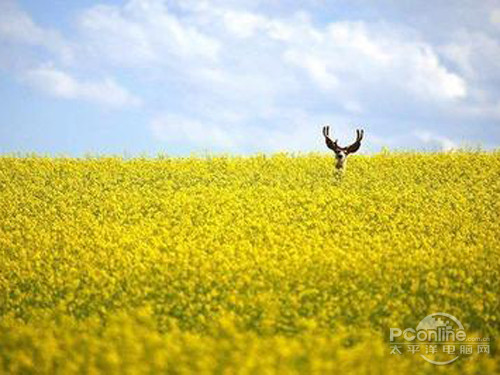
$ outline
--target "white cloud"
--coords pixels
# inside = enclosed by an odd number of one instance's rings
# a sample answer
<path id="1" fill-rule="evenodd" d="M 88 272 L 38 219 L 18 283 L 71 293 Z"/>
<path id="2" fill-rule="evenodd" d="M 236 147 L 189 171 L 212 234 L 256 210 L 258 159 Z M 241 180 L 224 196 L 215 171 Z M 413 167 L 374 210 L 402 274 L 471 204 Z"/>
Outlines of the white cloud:
<path id="1" fill-rule="evenodd" d="M 492 11 L 490 15 L 490 21 L 492 24 L 500 29 L 500 8 L 497 8 Z"/>
<path id="2" fill-rule="evenodd" d="M 44 47 L 64 60 L 69 61 L 72 57 L 71 47 L 57 31 L 42 28 L 35 24 L 29 15 L 27 14 L 18 7 L 17 3 L 12 0 L 0 0 L 0 41 L 23 44 L 27 45 Z"/>
<path id="3" fill-rule="evenodd" d="M 204 124 L 200 121 L 182 116 L 178 115 L 161 115 L 151 121 L 151 128 L 155 137 L 160 140 L 172 143 L 184 144 L 187 143 L 191 145 L 202 147 L 210 147 L 232 149 L 235 144 L 230 129 L 210 124 Z"/>
<path id="4" fill-rule="evenodd" d="M 404 92 L 429 101 L 458 99 L 466 97 L 467 92 L 465 79 L 451 72 L 441 64 L 437 55 L 430 45 L 387 30 L 376 25 L 360 22 L 339 22 L 332 23 L 322 30 L 309 25 L 310 32 L 306 33 L 298 30 L 286 47 L 285 60 L 305 69 L 312 79 L 320 88 L 336 91 L 344 95 L 348 92 L 355 100 L 359 93 L 371 92 L 374 96 L 382 90 L 390 89 L 394 92 Z M 293 25 L 288 26 L 293 34 Z"/>
<path id="5" fill-rule="evenodd" d="M 56 69 L 50 66 L 46 66 L 35 69 L 29 71 L 24 74 L 23 80 L 31 86 L 40 91 L 55 97 L 66 99 L 80 99 L 116 108 L 120 107 L 137 106 L 141 103 L 140 99 L 131 94 L 124 88 L 119 85 L 110 77 L 98 82 L 92 81 L 80 81 L 65 72 Z"/>
<path id="6" fill-rule="evenodd" d="M 339 78 L 335 75 L 333 70 L 328 68 L 328 62 L 321 58 L 312 54 L 305 54 L 300 51 L 291 49 L 285 53 L 284 57 L 285 61 L 304 69 L 307 72 L 318 87 L 324 90 L 333 90 L 338 89 L 340 85 Z"/>
<path id="7" fill-rule="evenodd" d="M 352 103 L 357 103 L 356 108 L 365 108 L 363 101 L 379 96 L 382 90 L 400 92 L 430 101 L 454 100 L 467 97 L 467 85 L 464 79 L 444 66 L 432 46 L 401 30 L 367 22 L 332 22 L 324 26 L 316 26 L 306 12 L 299 12 L 286 18 L 272 17 L 260 13 L 213 5 L 207 2 L 182 4 L 183 13 L 174 12 L 174 7 L 161 0 L 131 0 L 122 6 L 100 5 L 87 10 L 79 17 L 79 26 L 82 36 L 82 48 L 94 58 L 121 66 L 165 67 L 176 72 L 177 78 L 195 85 L 218 84 L 212 88 L 220 92 L 231 86 L 247 87 L 249 77 L 256 82 L 267 82 L 262 86 L 266 94 L 285 95 L 292 82 L 299 82 L 302 87 L 309 84 L 301 73 L 309 77 L 313 89 L 327 92 L 314 92 L 313 95 L 329 95 L 344 108 L 352 108 Z M 204 76 L 210 79 L 217 78 L 217 82 L 195 82 Z"/>
<path id="8" fill-rule="evenodd" d="M 468 100 L 458 107 L 451 110 L 458 114 L 467 116 L 470 120 L 474 118 L 477 120 L 489 118 L 497 122 L 500 117 L 500 39 L 494 37 L 483 31 L 473 31 L 463 29 L 453 34 L 452 39 L 447 43 L 440 47 L 440 53 L 454 65 L 459 73 L 468 81 Z"/>
<path id="9" fill-rule="evenodd" d="M 233 116 L 228 116 L 234 122 L 224 122 L 225 114 L 206 119 L 190 117 L 178 114 L 166 114 L 160 115 L 153 119 L 150 125 L 153 136 L 157 139 L 171 145 L 188 145 L 194 149 L 208 149 L 229 152 L 256 151 L 266 152 L 287 151 L 324 150 L 324 141 L 321 131 L 321 127 L 328 120 L 333 120 L 333 133 L 346 144 L 354 140 L 355 132 L 353 127 L 346 126 L 347 120 L 332 114 L 324 114 L 311 116 L 300 110 L 284 112 L 277 108 L 269 114 L 276 122 L 274 127 L 270 127 L 240 122 Z"/>
<path id="10" fill-rule="evenodd" d="M 317 97 L 320 101 L 327 97 L 348 112 L 359 113 L 368 109 L 381 92 L 401 93 L 430 101 L 442 101 L 464 98 L 467 94 L 466 82 L 461 77 L 444 67 L 431 46 L 398 29 L 365 22 L 332 22 L 323 26 L 315 25 L 307 13 L 298 12 L 289 17 L 280 18 L 208 2 L 188 2 L 181 5 L 183 12 L 175 11 L 175 4 L 159 0 L 130 0 L 122 6 L 96 5 L 82 12 L 78 18 L 79 34 L 75 49 L 79 62 L 92 60 L 95 65 L 106 66 L 107 62 L 129 69 L 135 66 L 152 69 L 163 69 L 160 74 L 175 75 L 178 81 L 194 89 L 208 90 L 224 98 L 229 94 L 232 102 L 239 97 L 243 105 L 255 100 L 270 103 L 286 100 L 289 93 Z M 22 28 L 36 40 L 41 41 L 47 32 L 38 27 L 27 17 L 21 17 L 28 26 Z M 258 110 L 265 110 L 265 105 Z"/>
<path id="11" fill-rule="evenodd" d="M 458 145 L 454 141 L 447 137 L 441 136 L 428 131 L 422 130 L 417 130 L 413 132 L 417 139 L 418 139 L 426 144 L 437 146 L 440 150 L 445 151 L 449 151 L 457 149 Z"/>
<path id="12" fill-rule="evenodd" d="M 458 70 L 470 81 L 490 81 L 493 79 L 500 79 L 500 39 L 491 36 L 483 32 L 462 30 L 459 32 L 455 33 L 452 41 L 441 47 L 442 53 L 457 65 Z"/>
<path id="13" fill-rule="evenodd" d="M 196 25 L 190 23 L 171 12 L 164 1 L 158 0 L 130 0 L 124 6 L 98 5 L 84 11 L 79 18 L 79 27 L 86 50 L 100 60 L 106 59 L 120 65 L 161 64 L 171 66 L 179 60 L 184 63 L 192 59 L 203 61 L 213 61 L 217 59 L 220 46 L 216 40 L 199 31 Z"/>
<path id="14" fill-rule="evenodd" d="M 221 13 L 220 15 L 226 27 L 231 33 L 240 38 L 247 38 L 252 36 L 261 28 L 266 26 L 267 22 L 266 18 L 249 12 L 238 12 L 229 10 Z"/>
<path id="15" fill-rule="evenodd" d="M 343 112 L 344 122 L 334 121 L 341 138 L 350 138 L 352 127 L 346 125 L 351 114 L 357 117 L 379 109 L 379 98 L 395 97 L 395 101 L 402 95 L 429 103 L 454 103 L 468 96 L 466 80 L 445 68 L 433 47 L 405 31 L 385 25 L 360 22 L 333 22 L 324 26 L 314 25 L 307 13 L 297 13 L 287 18 L 274 18 L 260 13 L 210 6 L 205 3 L 198 3 L 194 5 L 184 4 L 184 11 L 190 12 L 190 19 L 199 30 L 216 39 L 221 47 L 217 64 L 209 67 L 191 66 L 181 73 L 200 95 L 190 95 L 192 114 L 185 113 L 179 117 L 156 119 L 152 127 L 155 137 L 167 142 L 182 142 L 195 146 L 235 149 L 245 148 L 275 151 L 285 148 L 290 150 L 323 149 L 315 128 L 328 119 L 322 118 L 306 107 L 308 103 L 332 103 L 336 109 L 330 112 L 330 119 L 338 119 Z M 204 95 L 210 95 L 216 109 L 210 111 L 205 105 Z M 223 118 L 217 114 L 221 110 L 237 112 L 237 117 Z M 197 129 L 205 129 L 206 137 L 198 135 Z M 200 118 L 196 121 L 186 120 L 184 116 Z M 267 127 L 254 126 L 266 121 Z M 181 132 L 182 127 L 189 129 L 188 134 Z M 444 148 L 451 146 L 442 139 Z M 175 137 L 181 133 L 183 141 Z M 288 121 L 288 128 L 282 125 Z"/>

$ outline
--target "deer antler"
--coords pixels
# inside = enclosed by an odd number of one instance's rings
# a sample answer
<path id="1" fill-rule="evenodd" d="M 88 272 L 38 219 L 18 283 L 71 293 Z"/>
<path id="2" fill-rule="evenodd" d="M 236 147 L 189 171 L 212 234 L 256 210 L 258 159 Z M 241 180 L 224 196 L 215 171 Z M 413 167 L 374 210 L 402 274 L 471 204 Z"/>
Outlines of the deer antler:
<path id="1" fill-rule="evenodd" d="M 346 147 L 342 147 L 337 144 L 337 140 L 334 141 L 333 142 L 329 136 L 329 126 L 323 126 L 323 133 L 327 147 L 335 152 L 335 157 L 337 161 L 335 167 L 339 170 L 343 171 L 345 167 L 346 160 L 348 155 L 355 152 L 359 149 L 361 145 L 361 141 L 364 135 L 364 131 L 359 129 L 356 130 L 356 141 L 350 145 Z"/>
<path id="2" fill-rule="evenodd" d="M 329 126 L 324 126 L 323 129 L 323 133 L 327 147 L 334 151 L 334 152 L 338 153 L 338 152 L 343 149 L 337 144 L 337 140 L 334 141 L 333 142 L 329 136 Z"/>
<path id="3" fill-rule="evenodd" d="M 344 148 L 347 154 L 350 154 L 355 152 L 359 149 L 361 145 L 361 141 L 363 138 L 364 134 L 364 130 L 357 129 L 356 131 L 357 135 L 356 141 L 348 147 Z"/>

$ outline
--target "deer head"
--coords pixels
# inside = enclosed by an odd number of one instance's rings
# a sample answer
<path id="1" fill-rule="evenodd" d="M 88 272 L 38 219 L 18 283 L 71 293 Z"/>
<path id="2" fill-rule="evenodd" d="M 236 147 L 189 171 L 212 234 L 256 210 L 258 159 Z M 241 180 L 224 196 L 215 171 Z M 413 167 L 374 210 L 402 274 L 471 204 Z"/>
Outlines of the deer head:
<path id="1" fill-rule="evenodd" d="M 357 129 L 357 136 L 356 141 L 349 146 L 345 147 L 342 147 L 337 144 L 337 140 L 333 141 L 329 136 L 329 126 L 323 126 L 323 133 L 327 147 L 334 151 L 337 162 L 336 163 L 336 168 L 339 170 L 344 170 L 346 161 L 348 155 L 354 153 L 360 148 L 361 144 L 361 140 L 363 139 L 364 131 Z"/>

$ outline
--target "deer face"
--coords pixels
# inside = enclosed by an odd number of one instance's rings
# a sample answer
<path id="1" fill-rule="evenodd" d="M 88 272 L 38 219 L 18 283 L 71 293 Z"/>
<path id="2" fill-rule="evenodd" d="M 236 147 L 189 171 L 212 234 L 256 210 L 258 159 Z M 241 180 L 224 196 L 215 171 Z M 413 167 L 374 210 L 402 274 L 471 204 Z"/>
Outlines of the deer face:
<path id="1" fill-rule="evenodd" d="M 343 150 L 339 150 L 338 152 L 335 152 L 336 163 L 336 167 L 337 169 L 341 169 L 344 168 L 347 158 L 348 154 Z"/>
<path id="2" fill-rule="evenodd" d="M 348 155 L 353 153 L 357 151 L 360 147 L 364 132 L 363 130 L 357 130 L 357 137 L 355 142 L 349 146 L 345 147 L 342 147 L 337 144 L 337 140 L 333 141 L 331 139 L 329 136 L 329 126 L 325 126 L 323 129 L 323 135 L 324 135 L 327 147 L 334 151 L 336 160 L 336 168 L 340 170 L 344 169 Z"/>

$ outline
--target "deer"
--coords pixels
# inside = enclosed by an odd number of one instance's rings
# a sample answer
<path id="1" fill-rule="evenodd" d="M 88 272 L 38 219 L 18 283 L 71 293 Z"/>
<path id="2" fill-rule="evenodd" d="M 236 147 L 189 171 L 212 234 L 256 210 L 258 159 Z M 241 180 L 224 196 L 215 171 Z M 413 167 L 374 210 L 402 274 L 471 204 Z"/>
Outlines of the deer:
<path id="1" fill-rule="evenodd" d="M 337 144 L 337 138 L 334 142 L 329 136 L 329 126 L 323 126 L 323 133 L 327 147 L 332 150 L 335 154 L 336 162 L 335 166 L 338 171 L 342 172 L 345 170 L 347 157 L 351 154 L 359 150 L 364 134 L 364 130 L 360 129 L 356 130 L 357 138 L 356 136 L 356 141 L 349 146 L 345 147 L 342 147 Z"/>

